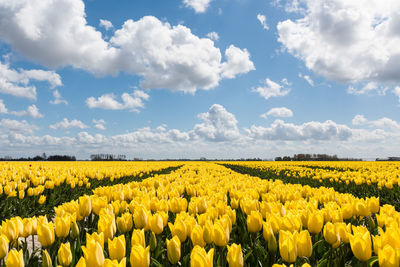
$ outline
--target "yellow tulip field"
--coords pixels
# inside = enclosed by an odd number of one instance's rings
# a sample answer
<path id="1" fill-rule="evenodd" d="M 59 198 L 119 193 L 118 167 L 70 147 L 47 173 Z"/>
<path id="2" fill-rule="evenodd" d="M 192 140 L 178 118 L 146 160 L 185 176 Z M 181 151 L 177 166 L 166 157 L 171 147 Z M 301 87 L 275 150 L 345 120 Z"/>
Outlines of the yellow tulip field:
<path id="1" fill-rule="evenodd" d="M 0 266 L 200 266 L 400 266 L 400 220 L 399 205 L 400 163 L 383 162 L 172 162 L 84 162 L 64 163 L 34 162 L 0 163 Z"/>

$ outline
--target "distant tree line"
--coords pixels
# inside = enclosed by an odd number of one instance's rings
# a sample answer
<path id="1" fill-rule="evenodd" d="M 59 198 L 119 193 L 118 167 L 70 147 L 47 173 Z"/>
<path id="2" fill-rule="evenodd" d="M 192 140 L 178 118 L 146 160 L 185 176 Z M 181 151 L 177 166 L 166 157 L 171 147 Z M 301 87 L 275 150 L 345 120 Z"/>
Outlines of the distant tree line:
<path id="1" fill-rule="evenodd" d="M 362 161 L 362 159 L 352 158 L 340 158 L 336 155 L 320 154 L 296 154 L 292 157 L 288 156 L 281 157 L 277 157 L 276 156 L 275 161 Z"/>
<path id="2" fill-rule="evenodd" d="M 126 155 L 122 155 L 104 154 L 93 154 L 89 156 L 92 161 L 126 161 Z"/>
<path id="3" fill-rule="evenodd" d="M 52 155 L 47 157 L 45 152 L 41 155 L 39 155 L 32 157 L 27 157 L 13 158 L 9 156 L 6 156 L 2 158 L 0 158 L 0 161 L 76 161 L 76 157 L 75 156 L 63 155 Z"/>

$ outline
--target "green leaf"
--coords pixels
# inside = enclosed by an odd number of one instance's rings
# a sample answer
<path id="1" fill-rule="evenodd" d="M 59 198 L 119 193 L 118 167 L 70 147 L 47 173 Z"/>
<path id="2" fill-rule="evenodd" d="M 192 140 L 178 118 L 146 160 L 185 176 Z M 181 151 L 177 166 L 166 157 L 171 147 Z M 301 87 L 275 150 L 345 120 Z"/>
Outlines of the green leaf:
<path id="1" fill-rule="evenodd" d="M 375 264 L 374 263 L 378 262 L 378 256 L 373 256 L 375 257 L 371 257 L 367 262 L 367 266 L 371 267 Z"/>

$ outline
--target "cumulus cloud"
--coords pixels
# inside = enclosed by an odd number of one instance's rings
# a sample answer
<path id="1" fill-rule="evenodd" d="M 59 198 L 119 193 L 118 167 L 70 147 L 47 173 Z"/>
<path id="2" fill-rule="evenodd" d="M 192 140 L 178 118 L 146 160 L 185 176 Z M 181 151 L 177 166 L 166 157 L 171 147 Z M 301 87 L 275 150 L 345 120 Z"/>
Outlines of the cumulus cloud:
<path id="1" fill-rule="evenodd" d="M 281 80 L 284 85 L 282 85 L 277 83 L 273 81 L 266 77 L 265 86 L 260 86 L 252 90 L 254 92 L 258 93 L 259 95 L 267 100 L 272 97 L 276 97 L 283 96 L 287 95 L 290 91 L 290 88 L 284 87 L 290 84 L 288 82 L 286 79 Z"/>
<path id="2" fill-rule="evenodd" d="M 214 1 L 212 0 L 183 0 L 184 5 L 187 7 L 191 8 L 197 13 L 204 13 L 207 9 L 208 8 L 211 1 Z"/>
<path id="3" fill-rule="evenodd" d="M 48 71 L 40 70 L 36 69 L 28 70 L 21 69 L 17 70 L 10 68 L 9 63 L 2 63 L 0 60 L 0 93 L 12 95 L 17 97 L 21 97 L 36 100 L 36 86 L 32 85 L 32 81 L 41 81 L 48 82 L 51 88 L 62 85 L 61 77 L 57 73 L 53 71 Z M 0 24 L 1 26 L 1 19 Z"/>
<path id="4" fill-rule="evenodd" d="M 100 19 L 99 25 L 100 27 L 104 27 L 107 30 L 111 29 L 112 27 L 113 29 L 113 24 L 109 21 L 108 20 Z"/>
<path id="5" fill-rule="evenodd" d="M 196 135 L 207 140 L 212 141 L 223 141 L 234 140 L 240 137 L 239 130 L 237 124 L 238 123 L 234 115 L 226 110 L 224 107 L 218 104 L 214 104 L 209 108 L 208 112 L 202 113 L 197 116 L 204 122 L 195 125 L 193 130 Z"/>
<path id="6" fill-rule="evenodd" d="M 345 82 L 367 82 L 371 81 L 380 82 L 400 82 L 400 76 L 398 71 L 400 67 L 399 22 L 400 1 L 395 0 L 382 1 L 378 0 L 370 0 L 366 6 L 365 1 L 327 0 L 304 0 L 302 1 L 292 1 L 293 12 L 298 12 L 300 18 L 296 20 L 287 20 L 279 22 L 277 26 L 279 36 L 279 40 L 287 51 L 303 61 L 307 67 L 316 73 L 334 81 Z"/>
<path id="7" fill-rule="evenodd" d="M 263 27 L 263 29 L 268 30 L 269 30 L 269 27 L 266 22 L 266 16 L 261 14 L 258 14 L 257 17 L 258 21 L 260 22 Z"/>
<path id="8" fill-rule="evenodd" d="M 89 97 L 86 101 L 87 106 L 90 108 L 97 108 L 113 110 L 120 110 L 127 109 L 133 112 L 139 112 L 139 108 L 144 108 L 144 100 L 149 100 L 149 95 L 141 90 L 136 90 L 131 94 L 127 93 L 123 93 L 121 96 L 122 102 L 117 102 L 115 94 L 106 94 L 101 96 L 96 99 L 95 97 Z"/>
<path id="9" fill-rule="evenodd" d="M 219 36 L 217 32 L 211 32 L 206 35 L 206 36 L 211 39 L 215 41 L 218 41 L 219 40 Z"/>
<path id="10" fill-rule="evenodd" d="M 385 117 L 375 120 L 369 120 L 362 115 L 357 115 L 353 118 L 352 123 L 353 125 L 362 126 L 364 125 L 373 128 L 378 128 L 382 130 L 388 130 L 398 132 L 400 133 L 400 123 L 392 119 Z"/>
<path id="11" fill-rule="evenodd" d="M 70 121 L 66 118 L 65 118 L 61 121 L 56 123 L 49 126 L 49 128 L 56 130 L 57 129 L 64 129 L 79 128 L 81 129 L 90 128 L 82 122 L 82 121 L 74 119 Z"/>
<path id="12" fill-rule="evenodd" d="M 53 93 L 53 95 L 54 99 L 50 101 L 50 103 L 55 105 L 59 104 L 63 104 L 67 105 L 68 103 L 61 95 L 58 90 L 54 90 Z"/>
<path id="13" fill-rule="evenodd" d="M 5 118 L 0 120 L 0 133 L 25 133 L 23 134 L 29 133 L 33 133 L 34 131 L 39 129 L 37 126 L 29 123 L 25 120 L 19 121 Z"/>
<path id="14" fill-rule="evenodd" d="M 289 109 L 285 107 L 282 107 L 278 108 L 273 108 L 271 109 L 267 112 L 261 115 L 262 118 L 267 118 L 268 116 L 277 117 L 291 117 L 293 116 L 293 112 Z"/>
<path id="15" fill-rule="evenodd" d="M 18 116 L 29 116 L 33 118 L 43 118 L 44 116 L 44 115 L 40 113 L 38 108 L 34 104 L 29 106 L 28 107 L 26 110 L 20 111 L 9 111 L 1 98 L 0 100 L 0 114 L 8 114 Z"/>
<path id="16" fill-rule="evenodd" d="M 342 141 L 347 140 L 351 137 L 352 133 L 351 129 L 345 125 L 337 124 L 330 120 L 323 122 L 317 122 L 313 121 L 304 123 L 300 125 L 296 125 L 292 123 L 287 123 L 281 120 L 275 120 L 268 128 L 261 126 L 251 126 L 251 129 L 246 129 L 247 133 L 254 139 L 271 140 L 299 141 L 302 140 L 340 140 Z"/>
<path id="17" fill-rule="evenodd" d="M 96 120 L 97 119 L 93 119 L 92 121 L 95 125 L 94 127 L 99 130 L 106 130 L 105 126 L 106 122 L 102 119 Z"/>
<path id="18" fill-rule="evenodd" d="M 223 63 L 220 49 L 214 46 L 214 42 L 207 38 L 200 38 L 192 33 L 190 29 L 182 25 L 173 26 L 152 16 L 145 16 L 137 21 L 131 20 L 125 21 L 121 28 L 116 30 L 108 41 L 103 38 L 101 32 L 87 24 L 84 1 L 80 0 L 24 0 L 16 2 L 12 0 L 0 1 L 0 38 L 7 43 L 16 51 L 30 59 L 52 68 L 70 66 L 88 71 L 96 75 L 116 75 L 121 72 L 142 76 L 140 87 L 147 89 L 168 89 L 193 93 L 199 89 L 207 90 L 216 87 L 223 78 L 234 78 L 237 74 L 245 73 L 253 69 L 247 50 L 229 48 L 224 52 L 228 61 Z M 202 7 L 206 8 L 209 1 L 193 1 L 185 2 L 200 12 Z"/>

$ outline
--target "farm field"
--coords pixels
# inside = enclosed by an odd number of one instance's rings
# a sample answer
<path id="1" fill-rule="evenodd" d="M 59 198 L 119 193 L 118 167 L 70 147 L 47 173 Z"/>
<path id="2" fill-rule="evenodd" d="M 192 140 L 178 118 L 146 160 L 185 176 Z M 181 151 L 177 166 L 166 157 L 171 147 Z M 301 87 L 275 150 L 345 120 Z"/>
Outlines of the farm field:
<path id="1" fill-rule="evenodd" d="M 400 221 L 399 204 L 400 164 L 392 162 L 172 162 L 75 162 L 71 163 L 27 162 L 0 162 L 0 266 L 226 266 L 400 266 Z"/>

